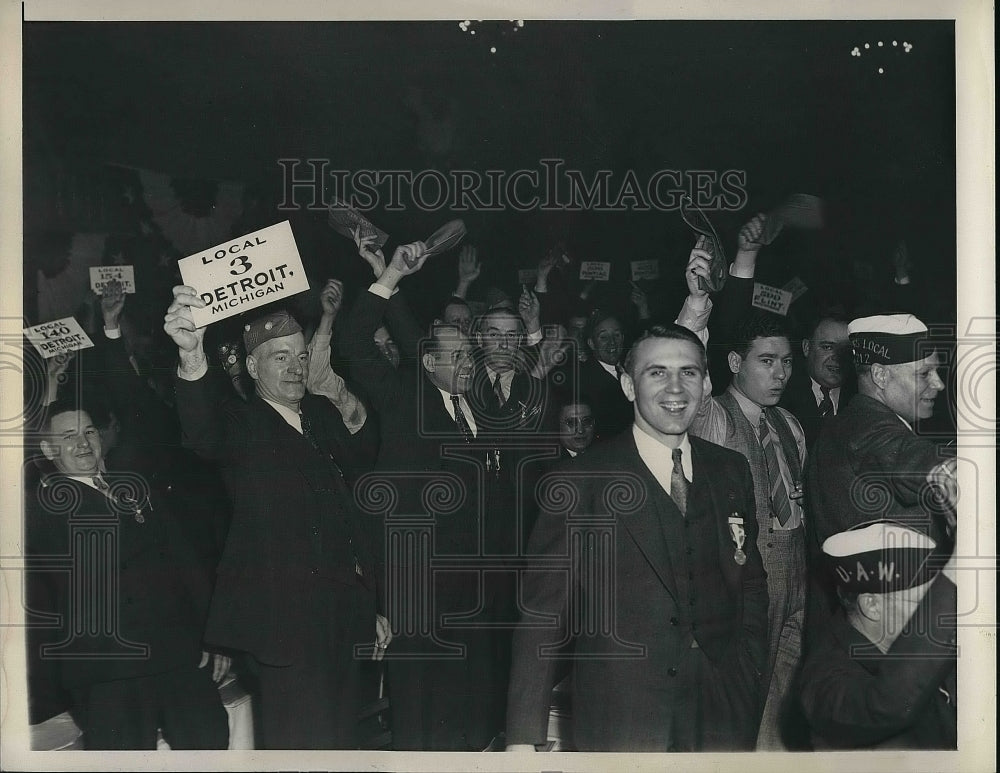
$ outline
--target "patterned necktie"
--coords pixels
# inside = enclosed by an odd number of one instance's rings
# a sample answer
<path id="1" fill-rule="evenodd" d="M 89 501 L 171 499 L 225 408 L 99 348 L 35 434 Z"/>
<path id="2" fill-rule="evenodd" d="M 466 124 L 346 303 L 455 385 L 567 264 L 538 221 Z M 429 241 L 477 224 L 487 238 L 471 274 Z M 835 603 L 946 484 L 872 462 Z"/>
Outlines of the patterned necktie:
<path id="1" fill-rule="evenodd" d="M 686 516 L 689 484 L 684 475 L 681 461 L 682 453 L 681 448 L 675 448 L 672 452 L 672 457 L 673 465 L 671 475 L 670 495 L 681 513 Z"/>
<path id="2" fill-rule="evenodd" d="M 791 517 L 791 508 L 785 484 L 782 478 L 777 456 L 777 450 L 767 417 L 767 411 L 762 408 L 758 430 L 758 434 L 763 451 L 770 484 L 770 495 L 772 511 L 783 527 Z"/>
<path id="3" fill-rule="evenodd" d="M 91 480 L 95 487 L 100 491 L 106 495 L 109 495 L 110 491 L 110 487 L 102 477 L 98 476 L 94 476 Z"/>
<path id="4" fill-rule="evenodd" d="M 834 408 L 829 388 L 824 386 L 820 386 L 822 398 L 818 406 L 819 411 L 822 417 L 826 417 L 834 413 Z"/>
<path id="5" fill-rule="evenodd" d="M 498 401 L 499 408 L 503 408 L 506 402 L 501 381 L 501 375 L 498 373 L 495 378 L 493 384 L 493 391 Z"/>
<path id="6" fill-rule="evenodd" d="M 471 443 L 474 436 L 466 418 L 460 406 L 460 395 L 451 395 L 451 399 L 454 409 L 455 417 L 455 421 L 458 427 L 467 443 Z"/>

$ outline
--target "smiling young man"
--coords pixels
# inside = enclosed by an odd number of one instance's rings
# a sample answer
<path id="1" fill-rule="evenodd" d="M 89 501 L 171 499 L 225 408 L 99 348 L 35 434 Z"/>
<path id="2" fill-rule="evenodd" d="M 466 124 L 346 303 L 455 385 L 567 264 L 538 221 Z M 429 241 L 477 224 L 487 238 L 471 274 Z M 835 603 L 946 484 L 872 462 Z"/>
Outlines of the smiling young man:
<path id="1" fill-rule="evenodd" d="M 550 477 L 551 497 L 541 485 L 542 511 L 528 546 L 528 554 L 554 560 L 572 555 L 569 533 L 593 525 L 574 520 L 575 514 L 599 514 L 614 525 L 614 538 L 587 549 L 587 559 L 561 570 L 526 571 L 521 607 L 532 623 L 516 631 L 507 720 L 508 751 L 528 751 L 543 743 L 556 661 L 544 652 L 548 645 L 562 645 L 575 634 L 573 661 L 573 742 L 580 751 L 692 751 L 752 749 L 756 737 L 759 678 L 766 661 L 767 587 L 756 542 L 753 490 L 748 464 L 739 454 L 691 436 L 687 429 L 697 414 L 707 384 L 705 351 L 699 339 L 684 327 L 652 326 L 636 343 L 626 359 L 621 386 L 635 413 L 632 429 L 561 465 Z M 564 508 L 566 488 L 574 491 L 572 510 Z M 557 622 L 546 628 L 537 624 L 545 616 Z"/>
<path id="2" fill-rule="evenodd" d="M 792 346 L 783 318 L 757 311 L 744 317 L 733 332 L 727 359 L 733 380 L 723 394 L 714 398 L 707 389 L 690 430 L 694 435 L 739 451 L 748 459 L 753 476 L 759 532 L 758 545 L 768 577 L 769 611 L 769 660 L 764 675 L 764 701 L 760 707 L 761 725 L 757 748 L 764 750 L 786 749 L 788 742 L 783 728 L 793 680 L 801 658 L 806 599 L 806 546 L 802 500 L 802 472 L 806 456 L 805 435 L 794 415 L 778 406 L 792 371 Z M 690 293 L 680 319 L 697 321 L 703 327 L 712 308 L 706 292 L 698 286 L 698 277 L 707 275 L 710 258 L 703 250 L 693 249 L 685 275 Z"/>

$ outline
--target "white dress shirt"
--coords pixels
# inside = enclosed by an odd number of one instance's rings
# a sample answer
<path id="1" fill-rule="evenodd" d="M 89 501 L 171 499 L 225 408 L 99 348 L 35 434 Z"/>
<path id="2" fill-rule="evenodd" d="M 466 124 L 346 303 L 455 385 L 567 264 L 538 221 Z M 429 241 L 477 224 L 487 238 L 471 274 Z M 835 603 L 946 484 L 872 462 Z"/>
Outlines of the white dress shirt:
<path id="1" fill-rule="evenodd" d="M 672 453 L 673 449 L 663 444 L 633 423 L 633 435 L 640 458 L 667 494 L 670 494 L 673 466 Z M 681 453 L 681 465 L 683 473 L 688 482 L 693 482 L 693 467 L 691 446 L 688 434 L 685 433 L 679 446 Z"/>

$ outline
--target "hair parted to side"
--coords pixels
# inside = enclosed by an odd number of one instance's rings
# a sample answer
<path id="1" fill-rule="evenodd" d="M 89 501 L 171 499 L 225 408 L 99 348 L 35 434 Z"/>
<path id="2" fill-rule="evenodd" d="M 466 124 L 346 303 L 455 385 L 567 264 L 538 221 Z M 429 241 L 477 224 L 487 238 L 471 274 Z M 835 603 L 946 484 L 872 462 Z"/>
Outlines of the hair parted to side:
<path id="1" fill-rule="evenodd" d="M 700 353 L 701 363 L 702 368 L 707 372 L 707 355 L 704 345 L 697 335 L 685 327 L 675 324 L 654 324 L 647 328 L 635 341 L 629 349 L 623 364 L 624 369 L 630 376 L 634 376 L 633 370 L 636 349 L 643 341 L 655 338 L 662 339 L 686 341 L 696 346 Z"/>

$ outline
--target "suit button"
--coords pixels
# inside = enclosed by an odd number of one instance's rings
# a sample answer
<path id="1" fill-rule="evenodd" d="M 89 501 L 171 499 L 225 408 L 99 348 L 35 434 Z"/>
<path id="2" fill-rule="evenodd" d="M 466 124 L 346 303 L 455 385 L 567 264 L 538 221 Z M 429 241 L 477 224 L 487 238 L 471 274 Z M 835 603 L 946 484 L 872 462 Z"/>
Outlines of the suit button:
<path id="1" fill-rule="evenodd" d="M 691 606 L 695 606 L 695 601 L 696 600 L 692 599 L 689 601 L 689 605 Z"/>
<path id="2" fill-rule="evenodd" d="M 773 548 L 773 543 L 767 543 L 767 547 L 769 548 Z"/>
<path id="3" fill-rule="evenodd" d="M 678 626 L 679 622 L 678 618 L 674 617 L 671 617 L 669 621 L 670 625 L 674 626 Z"/>
<path id="4" fill-rule="evenodd" d="M 685 552 L 686 552 L 687 555 L 692 555 L 693 553 L 694 552 L 692 547 L 687 547 Z"/>
<path id="5" fill-rule="evenodd" d="M 677 669 L 670 667 L 667 672 L 670 677 L 675 677 L 678 673 Z"/>
<path id="6" fill-rule="evenodd" d="M 310 570 L 311 575 L 315 576 L 319 574 L 319 570 L 315 568 L 314 568 Z"/>
<path id="7" fill-rule="evenodd" d="M 768 531 L 769 533 L 773 533 L 774 531 L 773 527 L 769 527 Z"/>

